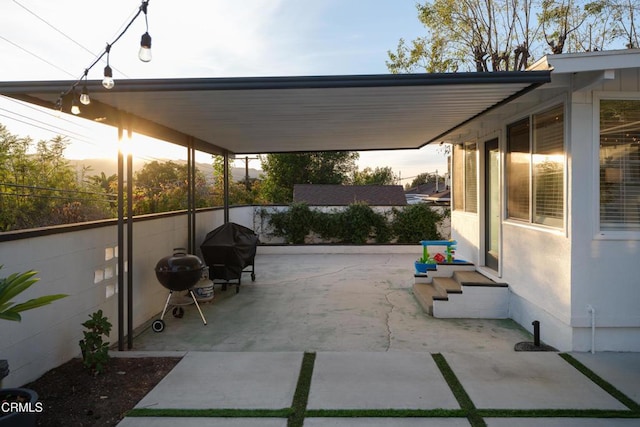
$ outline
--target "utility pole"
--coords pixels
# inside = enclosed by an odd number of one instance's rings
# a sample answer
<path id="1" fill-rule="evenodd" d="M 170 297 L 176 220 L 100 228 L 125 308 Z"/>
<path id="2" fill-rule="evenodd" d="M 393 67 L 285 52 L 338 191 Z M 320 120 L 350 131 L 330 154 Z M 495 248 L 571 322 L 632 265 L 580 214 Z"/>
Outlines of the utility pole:
<path id="1" fill-rule="evenodd" d="M 256 160 L 260 158 L 258 157 L 251 157 L 245 156 L 245 182 L 246 190 L 250 192 L 250 186 L 249 167 L 249 160 Z"/>

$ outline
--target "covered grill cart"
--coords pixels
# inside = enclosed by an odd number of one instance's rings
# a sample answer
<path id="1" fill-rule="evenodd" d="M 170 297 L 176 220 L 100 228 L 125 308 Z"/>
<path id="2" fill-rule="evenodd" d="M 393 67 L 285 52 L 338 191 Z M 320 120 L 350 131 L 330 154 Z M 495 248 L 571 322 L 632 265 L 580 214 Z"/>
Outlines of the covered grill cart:
<path id="1" fill-rule="evenodd" d="M 254 263 L 257 245 L 259 241 L 255 231 L 241 225 L 229 222 L 208 233 L 200 247 L 204 262 L 209 268 L 209 278 L 216 283 L 223 283 L 222 289 L 225 290 L 230 281 L 236 281 L 236 293 L 238 293 L 241 282 L 242 272 L 251 272 L 251 280 L 255 282 L 255 267 Z M 247 267 L 251 267 L 250 271 L 244 271 Z"/>

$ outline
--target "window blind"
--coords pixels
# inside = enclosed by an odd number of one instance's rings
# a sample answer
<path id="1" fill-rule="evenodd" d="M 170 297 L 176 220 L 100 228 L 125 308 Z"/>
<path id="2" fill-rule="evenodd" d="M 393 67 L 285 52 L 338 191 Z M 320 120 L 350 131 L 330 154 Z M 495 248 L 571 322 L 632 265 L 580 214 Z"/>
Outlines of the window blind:
<path id="1" fill-rule="evenodd" d="M 477 195 L 478 191 L 477 184 L 477 145 L 474 143 L 465 145 L 465 205 L 464 210 L 467 212 L 477 213 Z"/>
<path id="2" fill-rule="evenodd" d="M 507 163 L 506 167 L 507 177 L 507 217 L 529 221 L 530 157 L 529 126 L 529 119 L 527 118 L 508 126 L 507 131 Z"/>
<path id="3" fill-rule="evenodd" d="M 559 106 L 551 110 L 533 116 L 533 154 L 532 158 L 533 164 L 532 172 L 533 190 L 533 222 L 562 228 L 564 215 L 564 142 L 563 107 Z"/>
<path id="4" fill-rule="evenodd" d="M 640 100 L 601 100 L 600 105 L 600 226 L 602 230 L 615 231 L 640 231 Z"/>

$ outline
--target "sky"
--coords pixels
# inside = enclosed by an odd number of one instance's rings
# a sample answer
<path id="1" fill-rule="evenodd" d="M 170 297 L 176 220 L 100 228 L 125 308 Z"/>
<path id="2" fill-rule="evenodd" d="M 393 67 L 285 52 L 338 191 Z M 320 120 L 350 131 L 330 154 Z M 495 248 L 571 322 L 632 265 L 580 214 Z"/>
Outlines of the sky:
<path id="1" fill-rule="evenodd" d="M 129 78 L 243 77 L 319 75 L 387 74 L 387 51 L 395 49 L 401 37 L 411 41 L 425 33 L 417 18 L 416 0 L 195 0 L 171 1 L 150 0 L 148 8 L 149 33 L 152 37 L 152 62 L 144 63 L 137 59 L 140 37 L 146 31 L 144 17 L 140 16 L 111 50 L 110 60 L 115 80 Z M 142 3 L 138 0 L 112 0 L 100 3 L 83 0 L 3 0 L 0 9 L 0 81 L 49 80 L 76 80 L 133 17 Z M 116 157 L 117 145 L 114 129 L 65 114 L 59 114 L 0 97 L 0 121 L 10 132 L 35 139 L 48 139 L 60 133 L 72 141 L 65 154 L 70 158 Z M 403 178 L 403 184 L 421 172 L 446 171 L 446 159 L 434 146 L 411 150 L 361 153 L 359 167 L 390 167 Z M 135 146 L 142 148 L 133 154 L 143 158 L 186 158 L 185 150 L 169 144 L 138 137 Z M 88 79 L 101 79 L 105 63 L 100 61 L 88 74 Z M 250 167 L 260 167 L 255 160 Z"/>

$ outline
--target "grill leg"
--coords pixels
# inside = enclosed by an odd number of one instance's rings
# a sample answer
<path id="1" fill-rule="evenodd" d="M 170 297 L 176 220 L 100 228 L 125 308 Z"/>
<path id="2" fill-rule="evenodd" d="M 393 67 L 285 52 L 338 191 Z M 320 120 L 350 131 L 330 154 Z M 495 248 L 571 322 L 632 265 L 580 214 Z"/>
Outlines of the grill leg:
<path id="1" fill-rule="evenodd" d="M 173 292 L 171 289 L 170 291 L 166 301 L 164 308 L 161 315 L 160 320 L 163 320 L 165 313 L 169 304 L 169 302 Z"/>
<path id="2" fill-rule="evenodd" d="M 202 312 L 194 294 L 192 290 L 189 291 L 194 302 L 198 310 L 204 325 L 207 325 L 207 322 Z"/>

